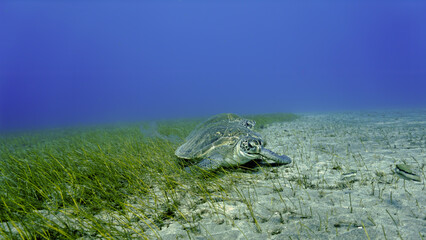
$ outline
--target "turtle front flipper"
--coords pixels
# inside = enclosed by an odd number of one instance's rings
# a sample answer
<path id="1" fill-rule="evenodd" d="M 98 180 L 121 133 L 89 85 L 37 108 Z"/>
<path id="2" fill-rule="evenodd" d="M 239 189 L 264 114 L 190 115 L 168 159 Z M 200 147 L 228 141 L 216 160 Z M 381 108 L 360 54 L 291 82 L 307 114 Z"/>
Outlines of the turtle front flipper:
<path id="1" fill-rule="evenodd" d="M 291 158 L 285 155 L 279 155 L 272 151 L 268 149 L 262 147 L 262 148 L 259 154 L 262 156 L 262 160 L 270 160 L 276 162 L 276 163 L 286 165 L 291 163 L 292 162 Z"/>

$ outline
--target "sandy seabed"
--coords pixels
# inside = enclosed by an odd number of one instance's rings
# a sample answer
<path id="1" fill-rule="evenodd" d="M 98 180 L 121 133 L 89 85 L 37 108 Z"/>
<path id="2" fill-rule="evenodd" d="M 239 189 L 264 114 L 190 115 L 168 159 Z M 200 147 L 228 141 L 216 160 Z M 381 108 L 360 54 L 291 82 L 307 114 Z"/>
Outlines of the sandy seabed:
<path id="1" fill-rule="evenodd" d="M 360 112 L 320 114 L 302 114 L 300 118 L 292 122 L 273 124 L 259 131 L 268 143 L 267 147 L 275 152 L 290 156 L 293 160 L 292 165 L 259 168 L 258 172 L 238 172 L 238 180 L 239 192 L 228 193 L 246 201 L 220 200 L 215 205 L 223 214 L 212 213 L 211 203 L 206 202 L 198 205 L 196 211 L 201 217 L 189 227 L 193 228 L 190 235 L 182 224 L 172 223 L 160 230 L 153 238 L 172 239 L 354 239 L 426 239 L 426 199 L 424 167 L 426 156 L 426 110 L 406 110 L 402 111 Z M 408 164 L 420 181 L 407 180 L 395 172 L 396 164 Z"/>

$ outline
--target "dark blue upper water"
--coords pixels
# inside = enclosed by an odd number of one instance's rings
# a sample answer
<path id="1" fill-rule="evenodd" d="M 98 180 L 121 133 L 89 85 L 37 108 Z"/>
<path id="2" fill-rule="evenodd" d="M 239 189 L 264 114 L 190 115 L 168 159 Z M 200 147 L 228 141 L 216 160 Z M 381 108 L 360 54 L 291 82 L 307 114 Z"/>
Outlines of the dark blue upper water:
<path id="1" fill-rule="evenodd" d="M 34 1 L 0 1 L 0 129 L 44 127 L 103 122 L 209 115 L 222 112 L 249 113 L 323 111 L 384 108 L 426 107 L 426 1 L 203 1 Z"/>

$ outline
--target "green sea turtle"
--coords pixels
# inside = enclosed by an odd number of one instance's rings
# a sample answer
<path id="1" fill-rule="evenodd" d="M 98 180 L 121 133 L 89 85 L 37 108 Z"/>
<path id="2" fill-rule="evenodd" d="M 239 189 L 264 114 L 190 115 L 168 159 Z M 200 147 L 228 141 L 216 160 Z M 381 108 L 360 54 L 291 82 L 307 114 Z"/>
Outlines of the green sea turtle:
<path id="1" fill-rule="evenodd" d="M 253 120 L 244 119 L 234 114 L 219 114 L 198 125 L 192 133 L 186 138 L 186 142 L 175 150 L 176 157 L 189 160 L 200 161 L 195 165 L 202 169 L 213 170 L 222 167 L 233 166 L 243 164 L 255 159 L 259 159 L 266 162 L 269 160 L 281 164 L 289 164 L 293 161 L 286 155 L 279 155 L 268 149 L 264 148 L 265 142 L 259 134 L 252 131 L 255 124 Z M 189 172 L 193 170 L 194 166 L 185 168 Z"/>

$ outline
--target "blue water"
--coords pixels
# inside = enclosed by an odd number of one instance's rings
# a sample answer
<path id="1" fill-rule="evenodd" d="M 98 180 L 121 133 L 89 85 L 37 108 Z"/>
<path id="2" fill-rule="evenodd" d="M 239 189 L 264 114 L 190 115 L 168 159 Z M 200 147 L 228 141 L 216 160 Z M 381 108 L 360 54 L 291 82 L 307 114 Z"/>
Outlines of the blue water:
<path id="1" fill-rule="evenodd" d="M 212 115 L 221 112 L 248 113 L 352 110 L 384 108 L 407 108 L 426 107 L 426 2 L 412 0 L 392 1 L 194 1 L 18 1 L 0 1 L 0 129 L 55 127 L 79 124 Z"/>

